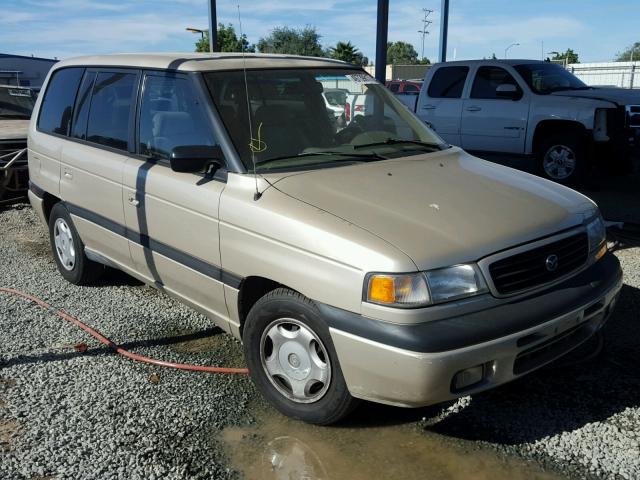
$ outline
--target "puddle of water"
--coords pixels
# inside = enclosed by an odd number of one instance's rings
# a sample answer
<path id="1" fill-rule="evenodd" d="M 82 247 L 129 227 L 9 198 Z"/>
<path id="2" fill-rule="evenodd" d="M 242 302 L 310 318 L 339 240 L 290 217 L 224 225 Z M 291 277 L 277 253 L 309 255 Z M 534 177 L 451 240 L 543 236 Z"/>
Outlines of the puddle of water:
<path id="1" fill-rule="evenodd" d="M 374 478 L 397 478 L 405 480 L 453 480 L 457 479 L 492 480 L 549 480 L 561 478 L 518 460 L 505 460 L 488 451 L 466 448 L 454 445 L 435 434 L 419 431 L 408 425 L 395 426 L 346 428 L 342 427 L 317 427 L 292 420 L 275 413 L 270 413 L 253 426 L 229 428 L 223 431 L 223 439 L 234 468 L 242 472 L 247 480 L 291 480 L 295 479 L 314 480 L 342 479 L 367 480 Z"/>

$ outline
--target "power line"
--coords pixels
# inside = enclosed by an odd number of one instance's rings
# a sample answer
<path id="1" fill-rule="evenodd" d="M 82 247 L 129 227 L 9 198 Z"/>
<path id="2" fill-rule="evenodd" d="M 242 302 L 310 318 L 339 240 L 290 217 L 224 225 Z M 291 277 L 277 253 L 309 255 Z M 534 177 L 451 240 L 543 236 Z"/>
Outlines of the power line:
<path id="1" fill-rule="evenodd" d="M 424 50 L 425 36 L 429 34 L 428 28 L 432 21 L 428 20 L 428 16 L 434 11 L 429 9 L 423 8 L 424 16 L 422 20 L 423 25 L 422 29 L 417 32 L 422 34 L 422 44 L 421 59 L 424 58 Z"/>

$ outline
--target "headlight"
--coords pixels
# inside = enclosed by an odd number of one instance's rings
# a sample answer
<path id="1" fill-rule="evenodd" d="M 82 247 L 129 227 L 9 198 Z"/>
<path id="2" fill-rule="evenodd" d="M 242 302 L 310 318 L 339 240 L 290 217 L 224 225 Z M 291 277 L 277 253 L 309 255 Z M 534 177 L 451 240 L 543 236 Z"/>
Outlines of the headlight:
<path id="1" fill-rule="evenodd" d="M 606 228 L 601 215 L 599 215 L 589 222 L 586 227 L 588 235 L 589 245 L 589 251 L 592 253 L 596 252 L 596 258 L 598 259 L 603 256 L 606 251 Z"/>
<path id="2" fill-rule="evenodd" d="M 435 303 L 473 295 L 483 292 L 487 290 L 486 284 L 482 275 L 476 265 L 466 264 L 426 272 L 428 283 L 430 290 L 433 303 Z"/>
<path id="3" fill-rule="evenodd" d="M 597 250 L 606 239 L 606 228 L 602 217 L 599 215 L 591 221 L 586 225 L 589 241 L 589 248 L 591 252 Z"/>
<path id="4" fill-rule="evenodd" d="M 367 279 L 365 300 L 369 302 L 391 306 L 407 308 L 425 306 L 464 297 L 470 296 L 487 291 L 486 283 L 476 264 L 466 264 L 425 272 L 406 274 L 372 274 Z"/>

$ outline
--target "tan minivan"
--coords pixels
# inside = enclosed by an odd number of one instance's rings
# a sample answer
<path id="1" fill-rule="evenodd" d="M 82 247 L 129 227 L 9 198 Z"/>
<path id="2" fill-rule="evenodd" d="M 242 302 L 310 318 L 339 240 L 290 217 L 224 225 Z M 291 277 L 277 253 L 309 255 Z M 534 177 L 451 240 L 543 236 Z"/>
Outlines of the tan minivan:
<path id="1" fill-rule="evenodd" d="M 447 144 L 359 67 L 328 59 L 270 55 L 208 54 L 134 54 L 75 58 L 54 65 L 36 105 L 29 132 L 30 201 L 50 230 L 52 250 L 61 275 L 74 284 L 93 282 L 107 266 L 120 269 L 186 303 L 241 340 L 252 377 L 261 394 L 286 415 L 323 425 L 342 419 L 361 399 L 407 407 L 423 406 L 494 387 L 532 371 L 568 352 L 599 330 L 611 312 L 621 286 L 621 270 L 615 257 L 606 250 L 604 223 L 595 204 L 575 191 L 524 173 L 477 159 Z M 349 121 L 338 121 L 323 99 L 324 89 L 340 89 L 366 97 L 365 108 L 350 113 Z"/>

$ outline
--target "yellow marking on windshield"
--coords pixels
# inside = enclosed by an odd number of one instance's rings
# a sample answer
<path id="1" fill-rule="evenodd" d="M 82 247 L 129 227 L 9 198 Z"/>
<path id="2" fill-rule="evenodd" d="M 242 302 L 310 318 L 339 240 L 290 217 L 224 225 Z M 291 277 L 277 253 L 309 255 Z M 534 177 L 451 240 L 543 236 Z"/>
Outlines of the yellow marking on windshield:
<path id="1" fill-rule="evenodd" d="M 261 129 L 263 124 L 261 122 L 258 127 L 258 132 L 257 139 L 251 138 L 249 145 L 249 147 L 253 153 L 260 153 L 266 151 L 268 147 L 266 143 L 261 139 Z"/>

